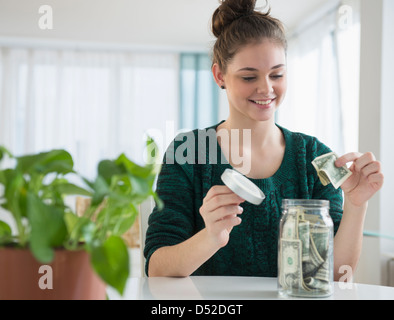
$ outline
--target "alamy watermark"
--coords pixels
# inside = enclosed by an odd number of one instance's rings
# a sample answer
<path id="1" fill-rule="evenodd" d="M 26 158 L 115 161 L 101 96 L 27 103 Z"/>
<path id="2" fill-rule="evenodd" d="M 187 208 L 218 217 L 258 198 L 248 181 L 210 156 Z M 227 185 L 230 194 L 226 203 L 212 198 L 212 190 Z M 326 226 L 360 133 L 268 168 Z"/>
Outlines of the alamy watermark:
<path id="1" fill-rule="evenodd" d="M 53 30 L 53 10 L 52 6 L 48 5 L 41 5 L 38 10 L 40 16 L 38 21 L 38 25 L 41 30 Z M 341 29 L 345 30 L 353 25 L 353 8 L 349 5 L 341 5 L 338 10 L 338 25 Z"/>
<path id="2" fill-rule="evenodd" d="M 43 290 L 52 290 L 53 288 L 53 271 L 51 266 L 47 265 L 41 265 L 38 271 L 39 274 L 43 274 L 39 279 L 38 284 L 39 288 Z"/>
<path id="3" fill-rule="evenodd" d="M 38 10 L 38 12 L 40 15 L 38 22 L 38 25 L 41 30 L 52 30 L 53 28 L 53 10 L 51 6 L 49 5 L 41 5 Z"/>
<path id="4" fill-rule="evenodd" d="M 338 27 L 342 30 L 346 30 L 353 26 L 353 8 L 349 5 L 343 5 L 339 7 L 338 12 Z"/>
<path id="5" fill-rule="evenodd" d="M 338 285 L 341 290 L 349 290 L 353 289 L 353 270 L 351 266 L 347 265 L 342 265 L 339 269 L 339 273 L 344 275 L 339 278 Z"/>
<path id="6" fill-rule="evenodd" d="M 216 130 L 212 128 L 185 132 L 181 132 L 175 135 L 175 123 L 167 120 L 165 132 L 157 129 L 149 129 L 145 134 L 154 140 L 156 145 L 152 144 L 148 144 L 144 153 L 145 156 L 144 161 L 148 163 L 156 162 L 158 164 L 162 162 L 163 158 L 154 157 L 159 151 L 165 149 L 164 142 L 169 143 L 164 160 L 168 164 L 178 164 L 182 165 L 187 164 L 193 165 L 198 164 L 226 164 L 230 163 L 240 171 L 245 174 L 249 173 L 251 169 L 252 147 L 252 134 L 251 129 L 233 129 L 229 130 L 223 129 Z M 168 137 L 172 137 L 169 142 Z"/>

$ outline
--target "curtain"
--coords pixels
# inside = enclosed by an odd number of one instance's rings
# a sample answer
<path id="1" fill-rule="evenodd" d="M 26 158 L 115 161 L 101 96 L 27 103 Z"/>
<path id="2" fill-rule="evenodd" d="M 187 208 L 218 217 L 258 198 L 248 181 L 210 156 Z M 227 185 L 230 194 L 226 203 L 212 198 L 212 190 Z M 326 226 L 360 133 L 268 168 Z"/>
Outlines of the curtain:
<path id="1" fill-rule="evenodd" d="M 64 148 L 72 154 L 75 162 L 75 168 L 86 177 L 93 177 L 96 173 L 98 161 L 104 159 L 113 159 L 122 152 L 138 163 L 143 163 L 144 159 L 146 133 L 155 132 L 161 153 L 165 148 L 165 134 L 169 123 L 174 127 L 178 127 L 179 54 L 93 52 L 65 50 L 53 50 L 0 48 L 0 143 L 16 155 L 45 151 L 55 148 Z"/>
<path id="2" fill-rule="evenodd" d="M 289 41 L 288 58 L 288 90 L 286 98 L 277 115 L 277 122 L 290 130 L 302 132 L 316 137 L 340 155 L 352 151 L 357 151 L 358 143 L 358 67 L 359 46 L 357 46 L 359 25 L 357 19 L 353 20 L 352 25 L 345 28 L 338 25 L 338 7 L 335 7 L 311 25 L 291 37 Z"/>
<path id="3" fill-rule="evenodd" d="M 338 62 L 339 77 L 341 92 L 341 102 L 343 122 L 343 139 L 346 152 L 358 151 L 359 139 L 358 135 L 359 129 L 359 93 L 360 71 L 360 5 L 359 0 L 347 0 L 347 5 L 342 6 L 339 11 L 339 17 L 335 37 Z M 344 14 L 350 14 L 349 18 L 345 19 Z"/>
<path id="4" fill-rule="evenodd" d="M 213 78 L 211 70 L 211 60 L 208 54 L 182 54 L 180 58 L 180 119 L 180 128 L 186 130 L 198 128 L 202 129 L 213 125 L 219 122 L 219 89 Z"/>

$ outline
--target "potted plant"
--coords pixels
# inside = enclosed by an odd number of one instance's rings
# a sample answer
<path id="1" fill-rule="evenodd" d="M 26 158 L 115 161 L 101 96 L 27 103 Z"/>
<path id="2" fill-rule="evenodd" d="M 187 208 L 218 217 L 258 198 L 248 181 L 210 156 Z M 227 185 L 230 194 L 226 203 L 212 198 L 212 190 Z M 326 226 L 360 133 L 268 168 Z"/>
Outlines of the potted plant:
<path id="1" fill-rule="evenodd" d="M 160 169 L 157 147 L 152 139 L 148 139 L 147 146 L 149 160 L 145 166 L 138 165 L 122 154 L 114 160 L 102 160 L 98 166 L 97 175 L 93 181 L 85 178 L 75 171 L 72 157 L 66 150 L 57 150 L 15 157 L 5 148 L 0 146 L 0 206 L 11 214 L 16 229 L 15 233 L 9 224 L 0 220 L 0 299 L 98 299 L 105 298 L 105 286 L 110 285 L 122 295 L 129 273 L 129 258 L 127 246 L 122 236 L 133 224 L 138 214 L 138 205 L 152 195 L 158 205 L 163 206 L 153 189 L 155 179 Z M 76 195 L 90 198 L 90 205 L 80 217 L 65 203 L 65 196 Z M 1 164 L 6 158 L 15 164 L 10 168 L 1 169 Z M 78 179 L 81 183 L 74 183 Z M 22 282 L 19 289 L 18 282 Z"/>

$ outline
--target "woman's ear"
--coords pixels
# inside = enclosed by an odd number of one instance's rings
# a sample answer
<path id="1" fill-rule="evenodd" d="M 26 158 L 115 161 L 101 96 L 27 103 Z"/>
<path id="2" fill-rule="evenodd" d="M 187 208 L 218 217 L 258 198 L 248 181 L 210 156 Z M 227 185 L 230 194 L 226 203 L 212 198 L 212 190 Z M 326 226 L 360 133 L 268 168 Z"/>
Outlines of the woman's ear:
<path id="1" fill-rule="evenodd" d="M 220 88 L 225 89 L 225 82 L 224 75 L 222 71 L 217 63 L 215 63 L 212 67 L 212 71 L 215 81 Z"/>

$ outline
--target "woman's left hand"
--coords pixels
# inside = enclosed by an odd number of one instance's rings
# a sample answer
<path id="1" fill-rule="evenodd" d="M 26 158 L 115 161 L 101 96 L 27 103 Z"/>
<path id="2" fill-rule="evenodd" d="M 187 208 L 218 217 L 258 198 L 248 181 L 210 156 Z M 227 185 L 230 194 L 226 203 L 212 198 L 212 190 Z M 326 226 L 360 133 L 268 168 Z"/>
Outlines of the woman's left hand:
<path id="1" fill-rule="evenodd" d="M 374 154 L 369 152 L 364 154 L 358 153 L 354 153 L 349 153 L 337 159 L 335 163 L 336 167 L 341 167 L 350 162 L 353 162 L 350 168 L 349 168 L 353 174 L 343 183 L 341 187 L 345 194 L 345 198 L 355 206 L 364 206 L 374 194 L 381 189 L 384 181 L 384 175 L 383 175 L 380 162 L 376 160 Z"/>

